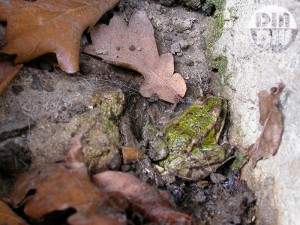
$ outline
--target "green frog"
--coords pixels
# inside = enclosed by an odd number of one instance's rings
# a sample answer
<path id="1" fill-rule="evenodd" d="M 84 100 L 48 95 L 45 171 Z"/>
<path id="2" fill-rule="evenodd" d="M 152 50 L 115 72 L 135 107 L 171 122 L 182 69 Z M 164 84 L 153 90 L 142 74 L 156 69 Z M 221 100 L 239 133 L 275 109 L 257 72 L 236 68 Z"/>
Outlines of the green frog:
<path id="1" fill-rule="evenodd" d="M 152 131 L 155 128 L 151 125 L 146 126 L 144 132 L 144 138 L 150 138 L 149 147 L 149 151 L 150 155 L 161 155 L 165 158 L 160 157 L 159 165 L 163 167 L 168 172 L 187 180 L 198 180 L 204 178 L 214 171 L 228 160 L 229 153 L 217 144 L 224 125 L 226 116 L 228 109 L 228 105 L 226 101 L 219 97 L 208 97 L 208 98 L 198 100 L 181 115 L 175 118 L 166 125 L 162 131 L 162 135 L 158 135 L 149 137 L 147 135 L 156 133 Z M 166 147 L 169 153 L 165 155 Z M 158 154 L 162 151 L 164 154 Z M 154 141 L 158 140 L 159 144 Z"/>

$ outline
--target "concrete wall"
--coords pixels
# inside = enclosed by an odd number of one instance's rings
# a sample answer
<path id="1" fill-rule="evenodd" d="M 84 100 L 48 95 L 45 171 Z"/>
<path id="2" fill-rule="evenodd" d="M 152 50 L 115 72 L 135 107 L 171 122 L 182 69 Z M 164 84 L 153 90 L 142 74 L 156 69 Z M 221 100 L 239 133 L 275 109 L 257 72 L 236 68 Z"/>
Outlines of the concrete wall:
<path id="1" fill-rule="evenodd" d="M 225 14 L 225 28 L 222 36 L 215 46 L 214 55 L 225 55 L 228 59 L 228 68 L 223 80 L 227 82 L 224 94 L 230 99 L 232 112 L 231 117 L 233 124 L 230 131 L 230 137 L 232 142 L 244 149 L 256 140 L 261 130 L 259 123 L 258 102 L 257 93 L 262 90 L 271 88 L 281 82 L 285 84 L 286 88 L 281 98 L 282 109 L 284 117 L 284 132 L 280 148 L 275 156 L 258 163 L 256 169 L 244 168 L 243 177 L 248 180 L 251 188 L 256 191 L 258 209 L 257 220 L 258 224 L 282 224 L 291 225 L 300 223 L 300 117 L 300 0 L 252 0 L 248 1 L 242 0 L 227 0 Z M 298 33 L 293 43 L 286 49 L 280 52 L 257 46 L 252 39 L 249 26 L 250 20 L 255 11 L 265 5 L 277 5 L 285 7 L 294 17 L 298 28 Z M 287 40 L 281 40 L 277 43 L 283 43 Z M 287 38 L 291 37 L 287 32 Z"/>

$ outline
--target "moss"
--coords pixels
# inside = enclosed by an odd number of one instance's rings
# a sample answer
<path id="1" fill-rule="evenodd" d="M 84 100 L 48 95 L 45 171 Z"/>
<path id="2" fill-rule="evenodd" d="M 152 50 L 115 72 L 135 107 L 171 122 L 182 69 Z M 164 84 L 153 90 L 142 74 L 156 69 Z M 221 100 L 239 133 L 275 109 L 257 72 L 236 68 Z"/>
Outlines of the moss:
<path id="1" fill-rule="evenodd" d="M 212 53 L 213 47 L 217 41 L 218 41 L 221 36 L 222 35 L 225 22 L 224 17 L 224 5 L 222 4 L 217 6 L 216 5 L 216 10 L 214 15 L 213 18 L 210 19 L 208 23 L 208 33 L 206 37 L 206 54 L 208 59 L 211 60 L 212 58 Z"/>
<path id="2" fill-rule="evenodd" d="M 247 156 L 241 152 L 240 151 L 236 151 L 235 155 L 235 159 L 234 161 L 230 167 L 230 172 L 233 172 L 239 170 L 244 163 L 246 159 L 247 161 Z"/>
<path id="3" fill-rule="evenodd" d="M 221 55 L 214 57 L 213 50 L 214 46 L 216 43 L 220 38 L 223 32 L 223 30 L 225 23 L 224 17 L 224 13 L 226 2 L 225 0 L 211 0 L 206 2 L 208 3 L 206 4 L 213 4 L 216 10 L 213 16 L 210 20 L 208 24 L 208 29 L 207 27 L 208 32 L 206 38 L 206 56 L 210 67 L 217 72 L 216 82 L 218 86 L 222 87 L 228 83 L 229 76 L 226 76 L 226 72 L 228 63 L 227 59 L 225 56 Z"/>
<path id="4" fill-rule="evenodd" d="M 176 1 L 174 0 L 160 0 L 159 3 L 166 6 L 170 6 L 174 4 Z"/>
<path id="5" fill-rule="evenodd" d="M 117 89 L 109 88 L 105 88 L 100 93 L 98 92 L 93 93 L 93 97 L 91 101 L 95 108 L 103 117 L 113 118 L 119 116 L 123 110 L 123 106 L 125 101 L 125 99 L 124 95 L 121 90 Z"/>
<path id="6" fill-rule="evenodd" d="M 218 85 L 221 86 L 228 85 L 228 79 L 230 78 L 229 74 L 226 74 L 226 73 L 228 62 L 227 58 L 223 56 L 221 56 L 214 58 L 211 62 L 211 67 L 215 70 L 217 71 L 217 78 L 216 80 Z"/>
<path id="7" fill-rule="evenodd" d="M 202 9 L 206 14 L 211 15 L 215 11 L 213 10 L 218 10 L 223 11 L 223 10 L 225 6 L 226 1 L 224 0 L 206 0 L 202 7 Z"/>

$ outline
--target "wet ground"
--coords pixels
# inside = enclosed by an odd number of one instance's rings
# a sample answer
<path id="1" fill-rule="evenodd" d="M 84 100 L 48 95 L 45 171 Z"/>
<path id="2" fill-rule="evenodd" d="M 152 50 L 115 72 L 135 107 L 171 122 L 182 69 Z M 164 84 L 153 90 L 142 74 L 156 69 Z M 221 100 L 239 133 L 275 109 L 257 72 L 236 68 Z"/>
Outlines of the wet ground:
<path id="1" fill-rule="evenodd" d="M 10 186 L 18 174 L 31 168 L 43 166 L 47 162 L 62 160 L 77 134 L 83 134 L 83 144 L 87 152 L 86 160 L 92 174 L 109 169 L 126 171 L 134 171 L 140 179 L 160 188 L 169 190 L 172 194 L 179 210 L 191 214 L 198 224 L 254 224 L 255 217 L 254 211 L 255 197 L 244 182 L 239 179 L 239 174 L 230 172 L 226 168 L 230 167 L 232 160 L 225 164 L 214 173 L 203 180 L 195 182 L 185 181 L 172 175 L 161 175 L 151 160 L 146 156 L 142 159 L 126 165 L 122 162 L 121 145 L 140 145 L 143 141 L 142 131 L 144 126 L 149 123 L 161 128 L 173 118 L 181 113 L 195 101 L 198 97 L 214 95 L 215 72 L 209 67 L 205 57 L 205 35 L 208 17 L 204 12 L 178 4 L 174 6 L 164 6 L 157 2 L 151 1 L 121 1 L 114 11 L 121 14 L 127 20 L 135 10 L 144 10 L 154 25 L 159 53 L 171 52 L 175 59 L 175 71 L 182 74 L 187 84 L 188 90 L 186 96 L 176 106 L 154 98 L 146 99 L 141 96 L 138 91 L 143 78 L 136 72 L 106 64 L 86 54 L 81 54 L 80 61 L 80 71 L 75 74 L 69 75 L 52 65 L 48 57 L 36 60 L 27 64 L 18 75 L 0 98 L 0 167 L 1 175 L 0 179 L 1 195 L 6 198 L 9 194 Z M 112 11 L 103 18 L 103 22 L 107 22 L 112 15 Z M 226 121 L 226 127 L 230 126 L 230 121 Z M 136 224 L 142 222 L 133 218 Z"/>

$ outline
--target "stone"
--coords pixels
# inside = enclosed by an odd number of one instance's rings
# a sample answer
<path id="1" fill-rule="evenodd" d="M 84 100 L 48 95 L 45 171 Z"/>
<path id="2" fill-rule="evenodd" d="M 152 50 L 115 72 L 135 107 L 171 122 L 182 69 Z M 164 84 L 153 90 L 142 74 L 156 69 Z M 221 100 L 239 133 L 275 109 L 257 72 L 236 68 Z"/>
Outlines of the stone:
<path id="1" fill-rule="evenodd" d="M 228 58 L 228 67 L 223 77 L 225 84 L 220 86 L 218 93 L 230 99 L 231 117 L 231 127 L 229 133 L 229 141 L 245 149 L 259 137 L 262 127 L 259 123 L 259 114 L 257 93 L 262 90 L 267 90 L 283 82 L 286 86 L 280 101 L 284 119 L 284 131 L 281 144 L 276 154 L 268 159 L 259 162 L 254 170 L 247 167 L 243 170 L 242 178 L 245 179 L 257 196 L 257 224 L 280 224 L 284 225 L 293 224 L 298 224 L 300 220 L 300 213 L 299 209 L 300 201 L 299 189 L 300 185 L 300 166 L 299 162 L 300 156 L 300 149 L 298 145 L 300 141 L 300 122 L 299 118 L 300 106 L 300 96 L 298 92 L 300 88 L 300 65 L 299 61 L 300 55 L 300 44 L 299 26 L 297 35 L 289 47 L 278 52 L 275 48 L 268 49 L 255 44 L 249 25 L 250 18 L 256 15 L 255 10 L 260 9 L 266 5 L 283 5 L 289 12 L 289 18 L 291 22 L 293 16 L 296 21 L 300 21 L 300 1 L 257 1 L 253 5 L 246 1 L 234 0 L 227 0 L 224 15 L 226 20 L 222 36 L 214 47 L 213 53 L 215 57 L 222 55 Z M 229 9 L 234 9 L 236 16 L 232 17 Z M 272 185 L 266 185 L 266 180 L 272 180 Z M 274 41 L 278 46 L 283 43 Z M 273 13 L 279 15 L 279 11 Z M 286 37 L 290 37 L 287 32 Z"/>
<path id="2" fill-rule="evenodd" d="M 121 145 L 119 130 L 117 126 L 112 118 L 117 118 L 123 110 L 123 105 L 125 101 L 124 95 L 120 89 L 116 88 L 103 88 L 101 89 L 96 89 L 89 103 L 94 106 L 94 107 L 78 115 L 78 113 L 72 117 L 68 123 L 54 123 L 32 129 L 28 136 L 28 144 L 33 154 L 32 167 L 39 167 L 49 161 L 58 161 L 63 160 L 67 151 L 74 140 L 74 136 L 81 134 L 84 151 L 84 158 L 89 169 L 95 173 L 110 169 L 118 170 L 121 164 L 121 155 L 119 149 Z"/>

